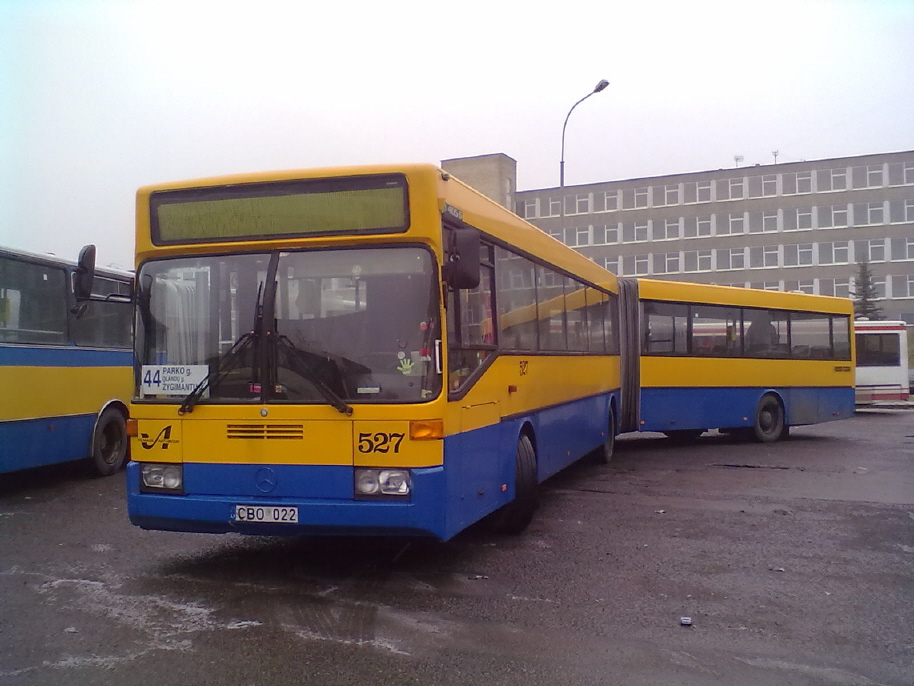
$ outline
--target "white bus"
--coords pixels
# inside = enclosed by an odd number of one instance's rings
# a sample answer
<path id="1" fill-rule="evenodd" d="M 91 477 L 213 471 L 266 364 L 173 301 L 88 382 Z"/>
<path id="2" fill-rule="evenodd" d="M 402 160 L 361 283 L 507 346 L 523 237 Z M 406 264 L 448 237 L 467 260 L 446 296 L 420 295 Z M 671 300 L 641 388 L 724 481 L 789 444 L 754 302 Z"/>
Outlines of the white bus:
<path id="1" fill-rule="evenodd" d="M 857 405 L 864 405 L 882 401 L 908 400 L 910 392 L 909 367 L 906 324 L 902 321 L 878 321 L 856 320 L 855 324 L 856 356 L 856 389 L 855 400 Z"/>

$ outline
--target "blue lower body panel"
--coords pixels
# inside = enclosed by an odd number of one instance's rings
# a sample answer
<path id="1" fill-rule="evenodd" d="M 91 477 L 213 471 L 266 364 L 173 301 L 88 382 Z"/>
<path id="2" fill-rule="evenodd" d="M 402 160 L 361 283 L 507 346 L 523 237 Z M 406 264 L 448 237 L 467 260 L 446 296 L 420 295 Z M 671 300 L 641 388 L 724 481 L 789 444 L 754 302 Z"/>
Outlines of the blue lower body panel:
<path id="1" fill-rule="evenodd" d="M 786 424 L 792 426 L 818 423 L 854 416 L 854 389 L 826 387 L 811 388 L 729 388 L 704 387 L 700 388 L 657 388 L 641 389 L 640 431 L 661 431 L 743 427 L 754 426 L 758 402 L 764 394 L 771 393 L 777 395 L 784 405 Z"/>
<path id="2" fill-rule="evenodd" d="M 8 472 L 87 458 L 90 453 L 92 436 L 96 414 L 0 422 L 0 473 Z"/>

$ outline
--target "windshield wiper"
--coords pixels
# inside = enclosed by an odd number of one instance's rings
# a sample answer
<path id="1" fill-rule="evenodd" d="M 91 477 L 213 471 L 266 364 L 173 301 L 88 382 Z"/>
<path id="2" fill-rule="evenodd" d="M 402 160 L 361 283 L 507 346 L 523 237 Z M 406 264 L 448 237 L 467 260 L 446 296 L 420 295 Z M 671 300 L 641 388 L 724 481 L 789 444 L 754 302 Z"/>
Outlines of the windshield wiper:
<path id="1" fill-rule="evenodd" d="M 350 417 L 354 409 L 349 405 L 323 381 L 318 373 L 302 359 L 304 355 L 318 356 L 317 353 L 300 349 L 287 337 L 279 334 L 275 339 L 277 353 L 285 353 L 284 357 L 288 367 L 311 383 L 337 411 Z M 338 373 L 343 373 L 340 363 L 328 355 L 320 355 L 322 359 L 333 362 Z"/>
<path id="2" fill-rule="evenodd" d="M 218 386 L 227 375 L 237 367 L 237 363 L 242 357 L 243 353 L 255 343 L 258 337 L 255 331 L 251 331 L 240 336 L 229 350 L 222 358 L 216 368 L 208 373 L 184 399 L 178 411 L 179 416 L 192 412 L 194 407 L 205 392 L 209 388 Z"/>

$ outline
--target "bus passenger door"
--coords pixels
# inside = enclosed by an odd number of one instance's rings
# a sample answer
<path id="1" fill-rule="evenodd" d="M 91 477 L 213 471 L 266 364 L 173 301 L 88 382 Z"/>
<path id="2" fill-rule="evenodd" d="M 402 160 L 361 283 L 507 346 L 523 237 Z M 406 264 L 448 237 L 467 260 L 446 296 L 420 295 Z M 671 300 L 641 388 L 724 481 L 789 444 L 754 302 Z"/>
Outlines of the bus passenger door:
<path id="1" fill-rule="evenodd" d="M 448 437 L 445 460 L 448 477 L 449 514 L 460 522 L 461 527 L 474 521 L 500 504 L 501 486 L 505 479 L 500 459 L 501 429 L 500 385 L 493 379 L 492 363 L 496 360 L 496 334 L 493 317 L 493 285 L 492 246 L 482 245 L 479 285 L 472 289 L 451 290 L 448 295 L 447 319 L 448 329 L 448 350 L 447 381 L 452 419 L 456 419 L 459 430 Z"/>

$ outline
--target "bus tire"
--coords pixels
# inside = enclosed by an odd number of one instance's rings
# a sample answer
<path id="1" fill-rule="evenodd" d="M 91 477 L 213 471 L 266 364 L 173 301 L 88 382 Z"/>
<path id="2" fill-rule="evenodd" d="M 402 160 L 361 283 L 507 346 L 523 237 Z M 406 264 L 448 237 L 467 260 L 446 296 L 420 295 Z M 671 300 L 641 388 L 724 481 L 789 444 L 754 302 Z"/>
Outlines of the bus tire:
<path id="1" fill-rule="evenodd" d="M 96 472 L 102 476 L 109 476 L 114 474 L 122 468 L 125 462 L 128 448 L 128 438 L 126 432 L 126 420 L 123 414 L 117 409 L 113 407 L 107 407 L 101 414 L 96 424 L 92 442 L 92 463 Z"/>
<path id="2" fill-rule="evenodd" d="M 663 434 L 672 441 L 678 443 L 688 443 L 693 441 L 700 437 L 705 431 L 701 429 L 679 429 L 677 430 L 672 430 L 664 431 Z"/>
<path id="3" fill-rule="evenodd" d="M 614 448 L 616 435 L 615 428 L 615 412 L 611 405 L 609 411 L 609 416 L 607 426 L 607 438 L 592 454 L 594 462 L 598 464 L 608 464 L 612 459 L 614 452 Z"/>
<path id="4" fill-rule="evenodd" d="M 538 506 L 538 488 L 536 458 L 536 454 L 530 439 L 526 434 L 522 434 L 519 439 L 516 450 L 515 469 L 515 495 L 513 500 L 502 508 L 496 515 L 493 528 L 497 533 L 516 535 L 524 531 L 530 523 Z"/>
<path id="5" fill-rule="evenodd" d="M 755 424 L 751 431 L 752 438 L 757 442 L 766 443 L 775 442 L 786 436 L 788 432 L 786 426 L 784 409 L 778 397 L 771 393 L 766 393 L 759 401 L 756 414 Z"/>

